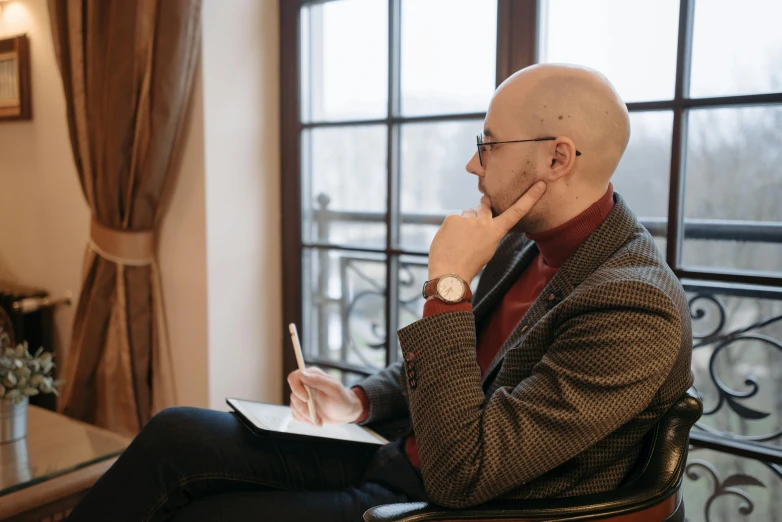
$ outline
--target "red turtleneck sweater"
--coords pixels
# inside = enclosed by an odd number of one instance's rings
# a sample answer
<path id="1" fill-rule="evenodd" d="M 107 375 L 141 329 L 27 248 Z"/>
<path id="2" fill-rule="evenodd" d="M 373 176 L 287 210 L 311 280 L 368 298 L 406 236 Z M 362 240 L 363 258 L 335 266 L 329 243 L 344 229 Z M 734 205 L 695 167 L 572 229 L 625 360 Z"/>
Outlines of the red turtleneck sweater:
<path id="1" fill-rule="evenodd" d="M 477 361 L 482 373 L 486 371 L 499 350 L 540 294 L 558 270 L 604 220 L 614 207 L 613 186 L 611 184 L 604 196 L 582 213 L 566 223 L 551 230 L 539 233 L 530 233 L 526 236 L 537 244 L 539 253 L 505 295 L 477 336 L 478 343 L 476 350 Z M 472 305 L 468 303 L 448 304 L 435 299 L 429 299 L 424 306 L 423 318 L 440 313 L 459 311 L 472 311 Z M 411 435 L 405 442 L 405 451 L 411 463 L 416 467 L 421 467 L 415 437 Z M 359 385 L 354 388 L 363 405 L 365 413 L 355 422 L 360 422 L 368 417 L 369 407 L 367 396 Z"/>

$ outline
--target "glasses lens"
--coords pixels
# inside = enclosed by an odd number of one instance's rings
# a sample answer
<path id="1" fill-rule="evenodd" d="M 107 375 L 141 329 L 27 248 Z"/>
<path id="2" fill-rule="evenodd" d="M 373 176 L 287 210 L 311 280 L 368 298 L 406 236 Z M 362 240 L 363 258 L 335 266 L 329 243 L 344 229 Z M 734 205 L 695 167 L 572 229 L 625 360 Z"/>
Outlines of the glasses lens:
<path id="1" fill-rule="evenodd" d="M 482 153 L 481 148 L 482 138 L 482 134 L 478 134 L 476 137 L 477 145 L 479 160 L 480 165 L 482 166 Z"/>

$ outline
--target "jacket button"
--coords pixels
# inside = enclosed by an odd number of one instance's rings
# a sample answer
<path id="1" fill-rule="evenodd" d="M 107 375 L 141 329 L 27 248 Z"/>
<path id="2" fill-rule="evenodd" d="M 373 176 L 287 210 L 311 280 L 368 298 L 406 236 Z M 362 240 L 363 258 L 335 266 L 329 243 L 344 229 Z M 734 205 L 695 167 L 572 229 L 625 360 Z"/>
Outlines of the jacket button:
<path id="1" fill-rule="evenodd" d="M 548 300 L 550 301 L 554 301 L 556 299 L 556 295 L 552 293 L 552 294 L 549 295 Z"/>

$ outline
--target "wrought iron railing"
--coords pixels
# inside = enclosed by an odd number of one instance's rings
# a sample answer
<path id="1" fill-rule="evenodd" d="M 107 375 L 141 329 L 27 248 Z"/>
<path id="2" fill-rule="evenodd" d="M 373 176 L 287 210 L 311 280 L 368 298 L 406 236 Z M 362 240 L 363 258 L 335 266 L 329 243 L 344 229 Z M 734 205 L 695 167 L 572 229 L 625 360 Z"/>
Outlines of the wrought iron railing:
<path id="1" fill-rule="evenodd" d="M 737 285 L 705 285 L 686 281 L 684 287 L 690 294 L 690 308 L 693 324 L 693 370 L 696 376 L 696 386 L 704 400 L 704 414 L 691 433 L 692 446 L 686 469 L 685 493 L 695 497 L 688 502 L 690 520 L 720 521 L 747 520 L 775 520 L 780 510 L 779 494 L 782 490 L 782 341 L 782 291 Z"/>
<path id="2" fill-rule="evenodd" d="M 693 367 L 696 388 L 704 399 L 704 414 L 691 433 L 691 451 L 686 470 L 684 488 L 690 522 L 717 522 L 741 520 L 775 520 L 782 511 L 782 337 L 782 289 L 723 283 L 682 281 L 688 294 L 694 332 Z M 309 299 L 315 314 L 320 314 L 317 348 L 309 354 L 310 361 L 359 376 L 369 374 L 385 366 L 386 328 L 383 313 L 368 314 L 364 302 L 386 300 L 385 280 L 366 273 L 371 265 L 386 266 L 385 260 L 368 251 L 346 249 L 341 252 L 336 265 L 329 261 L 329 250 L 318 248 L 311 253 L 318 256 L 318 280 Z M 782 223 L 761 223 L 719 220 L 689 220 L 684 221 L 684 238 L 782 243 Z M 420 288 L 427 276 L 425 252 L 399 252 L 399 317 L 417 318 L 421 310 Z M 320 198 L 321 205 L 309 217 L 316 230 L 315 244 L 328 244 L 330 228 L 335 222 L 385 223 L 385 213 L 333 211 L 327 208 L 328 198 Z M 445 215 L 416 213 L 400 215 L 400 224 L 440 225 Z M 666 219 L 641 219 L 642 223 L 655 237 L 665 237 L 667 226 Z M 340 334 L 335 348 L 330 329 L 334 326 L 323 311 L 335 306 L 340 322 Z M 329 288 L 340 287 L 338 295 L 330 297 Z M 358 330 L 363 332 L 362 341 L 355 339 Z"/>
<path id="3" fill-rule="evenodd" d="M 709 219 L 695 219 L 689 218 L 684 220 L 684 239 L 737 241 L 763 243 L 782 243 L 782 222 L 766 222 L 739 220 Z M 318 208 L 313 209 L 311 218 L 318 226 L 318 239 L 328 239 L 328 227 L 336 222 L 385 223 L 386 214 L 381 212 L 372 212 L 333 210 L 328 208 L 329 199 L 320 196 Z M 400 216 L 401 225 L 430 225 L 439 226 L 447 215 L 439 213 L 405 213 Z M 646 217 L 639 220 L 654 237 L 666 237 L 668 225 L 667 218 L 657 217 Z"/>

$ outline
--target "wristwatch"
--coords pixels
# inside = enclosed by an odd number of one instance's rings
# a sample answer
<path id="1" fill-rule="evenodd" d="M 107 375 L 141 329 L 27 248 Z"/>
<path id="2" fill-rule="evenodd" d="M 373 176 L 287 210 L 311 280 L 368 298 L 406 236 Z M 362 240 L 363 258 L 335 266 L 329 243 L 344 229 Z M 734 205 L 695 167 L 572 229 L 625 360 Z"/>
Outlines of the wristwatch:
<path id="1" fill-rule="evenodd" d="M 471 290 L 467 282 L 453 274 L 449 274 L 424 282 L 422 294 L 425 299 L 432 296 L 444 302 L 452 304 L 463 302 L 470 302 L 472 297 Z"/>

